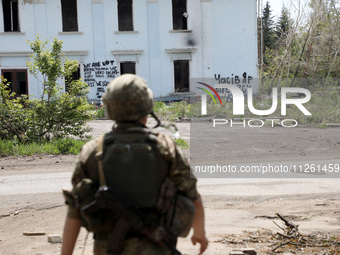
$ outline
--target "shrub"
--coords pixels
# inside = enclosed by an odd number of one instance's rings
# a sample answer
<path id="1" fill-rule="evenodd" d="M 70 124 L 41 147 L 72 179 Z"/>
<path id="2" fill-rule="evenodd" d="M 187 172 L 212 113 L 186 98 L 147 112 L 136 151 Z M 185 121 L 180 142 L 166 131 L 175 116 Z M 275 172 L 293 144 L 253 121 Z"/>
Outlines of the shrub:
<path id="1" fill-rule="evenodd" d="M 55 39 L 52 44 L 50 49 L 46 49 L 47 41 L 43 42 L 37 37 L 35 41 L 31 42 L 30 46 L 34 53 L 32 56 L 32 62 L 27 62 L 29 72 L 38 78 L 42 76 L 42 89 L 43 93 L 39 99 L 28 100 L 28 96 L 16 97 L 15 93 L 11 93 L 6 80 L 2 79 L 0 85 L 0 119 L 5 121 L 0 121 L 0 139 L 16 139 L 20 142 L 31 141 L 37 141 L 43 139 L 49 139 L 53 137 L 65 137 L 69 135 L 84 138 L 90 129 L 85 123 L 92 118 L 90 107 L 85 97 L 88 92 L 88 85 L 80 80 L 73 80 L 69 78 L 79 65 L 77 61 L 63 60 L 61 56 L 62 48 L 62 42 Z M 57 82 L 61 77 L 68 81 L 68 91 L 64 92 Z"/>

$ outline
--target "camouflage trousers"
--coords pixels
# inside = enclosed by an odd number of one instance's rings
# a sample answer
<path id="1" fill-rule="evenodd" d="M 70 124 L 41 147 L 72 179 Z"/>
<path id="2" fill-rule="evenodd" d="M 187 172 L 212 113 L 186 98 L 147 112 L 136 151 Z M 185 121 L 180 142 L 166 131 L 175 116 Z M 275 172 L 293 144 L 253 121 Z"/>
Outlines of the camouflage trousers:
<path id="1" fill-rule="evenodd" d="M 123 251 L 118 255 L 170 255 L 171 253 L 167 247 L 165 246 L 160 246 L 154 243 L 148 239 L 146 238 L 130 238 L 132 239 L 125 240 L 124 242 Z M 94 245 L 94 255 L 112 255 L 106 252 L 107 248 L 108 241 L 106 240 L 95 240 Z"/>

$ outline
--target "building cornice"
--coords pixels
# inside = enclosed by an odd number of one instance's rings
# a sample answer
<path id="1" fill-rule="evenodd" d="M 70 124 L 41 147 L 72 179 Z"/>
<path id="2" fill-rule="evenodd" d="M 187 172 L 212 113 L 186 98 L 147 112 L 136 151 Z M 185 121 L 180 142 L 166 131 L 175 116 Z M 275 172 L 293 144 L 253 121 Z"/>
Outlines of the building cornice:
<path id="1" fill-rule="evenodd" d="M 88 55 L 88 51 L 64 51 L 63 50 L 62 55 L 73 56 L 84 56 Z"/>
<path id="2" fill-rule="evenodd" d="M 175 48 L 171 49 L 166 49 L 166 52 L 170 54 L 174 54 L 189 53 L 193 53 L 197 51 L 197 49 L 195 48 Z"/>
<path id="3" fill-rule="evenodd" d="M 0 57 L 20 57 L 25 56 L 23 57 L 28 57 L 32 54 L 34 53 L 32 52 L 13 52 L 7 51 L 9 52 L 0 52 Z"/>
<path id="4" fill-rule="evenodd" d="M 143 50 L 114 50 L 116 51 L 112 51 L 110 52 L 114 55 L 139 55 L 143 54 Z"/>
<path id="5" fill-rule="evenodd" d="M 29 52 L 13 52 L 10 51 L 6 52 L 0 52 L 0 57 L 28 57 L 33 54 L 33 51 Z M 84 56 L 88 55 L 88 51 L 64 51 L 60 54 L 64 55 L 69 56 Z"/>
<path id="6" fill-rule="evenodd" d="M 133 61 L 139 62 L 139 57 L 142 53 L 143 55 L 143 50 L 114 50 L 116 51 L 111 51 L 112 55 L 114 55 L 116 57 L 118 64 L 124 56 L 135 56 L 135 60 Z"/>

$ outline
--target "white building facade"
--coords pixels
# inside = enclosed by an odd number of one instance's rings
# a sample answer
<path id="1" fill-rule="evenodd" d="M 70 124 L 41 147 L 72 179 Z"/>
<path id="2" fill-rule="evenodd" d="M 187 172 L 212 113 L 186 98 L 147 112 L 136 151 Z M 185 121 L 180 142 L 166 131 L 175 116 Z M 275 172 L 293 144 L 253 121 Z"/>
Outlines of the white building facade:
<path id="1" fill-rule="evenodd" d="M 42 93 L 42 83 L 27 71 L 26 62 L 30 60 L 29 56 L 31 52 L 27 40 L 33 41 L 37 35 L 43 40 L 53 41 L 55 37 L 63 41 L 63 52 L 68 59 L 80 61 L 79 76 L 89 84 L 91 90 L 88 96 L 90 101 L 99 101 L 109 81 L 122 73 L 135 73 L 146 79 L 156 97 L 163 97 L 189 95 L 193 92 L 190 82 L 192 78 L 204 79 L 213 78 L 218 82 L 226 82 L 237 76 L 245 76 L 258 77 L 257 58 L 257 2 L 253 0 L 57 0 L 1 0 L 0 11 L 0 74 L 12 82 L 12 89 L 19 94 L 27 94 L 38 98 Z"/>

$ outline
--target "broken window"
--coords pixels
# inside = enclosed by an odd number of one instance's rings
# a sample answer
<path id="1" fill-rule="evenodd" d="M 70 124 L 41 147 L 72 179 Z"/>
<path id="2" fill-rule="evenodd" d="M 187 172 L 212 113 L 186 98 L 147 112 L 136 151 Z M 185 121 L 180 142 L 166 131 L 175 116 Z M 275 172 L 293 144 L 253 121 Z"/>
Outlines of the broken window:
<path id="1" fill-rule="evenodd" d="M 7 83 L 10 83 L 10 87 L 11 91 L 16 93 L 17 96 L 24 95 L 28 95 L 28 89 L 27 74 L 27 70 L 4 70 L 2 71 L 2 75 L 7 81 Z"/>
<path id="2" fill-rule="evenodd" d="M 80 69 L 78 66 L 78 69 L 69 76 L 67 77 L 65 77 L 65 92 L 69 92 L 69 86 L 72 81 L 79 80 L 81 77 L 80 73 Z"/>
<path id="3" fill-rule="evenodd" d="M 174 72 L 175 88 L 175 92 L 189 92 L 189 60 L 175 60 L 174 63 Z"/>
<path id="4" fill-rule="evenodd" d="M 185 0 L 172 0 L 172 8 L 173 26 L 173 30 L 187 30 L 187 16 L 188 18 L 187 9 L 187 1 Z"/>
<path id="5" fill-rule="evenodd" d="M 77 9 L 77 0 L 61 0 L 62 21 L 63 27 L 63 32 L 67 32 L 78 31 Z"/>
<path id="6" fill-rule="evenodd" d="M 4 31 L 7 32 L 18 32 L 20 31 L 19 26 L 19 17 L 18 4 L 18 0 L 4 0 L 2 1 L 3 9 L 4 27 Z"/>
<path id="7" fill-rule="evenodd" d="M 135 62 L 121 62 L 120 65 L 120 72 L 121 76 L 123 74 L 129 73 L 132 74 L 136 74 L 136 71 Z"/>
<path id="8" fill-rule="evenodd" d="M 118 27 L 119 31 L 133 31 L 133 17 L 132 4 L 132 0 L 117 0 L 118 10 Z"/>

